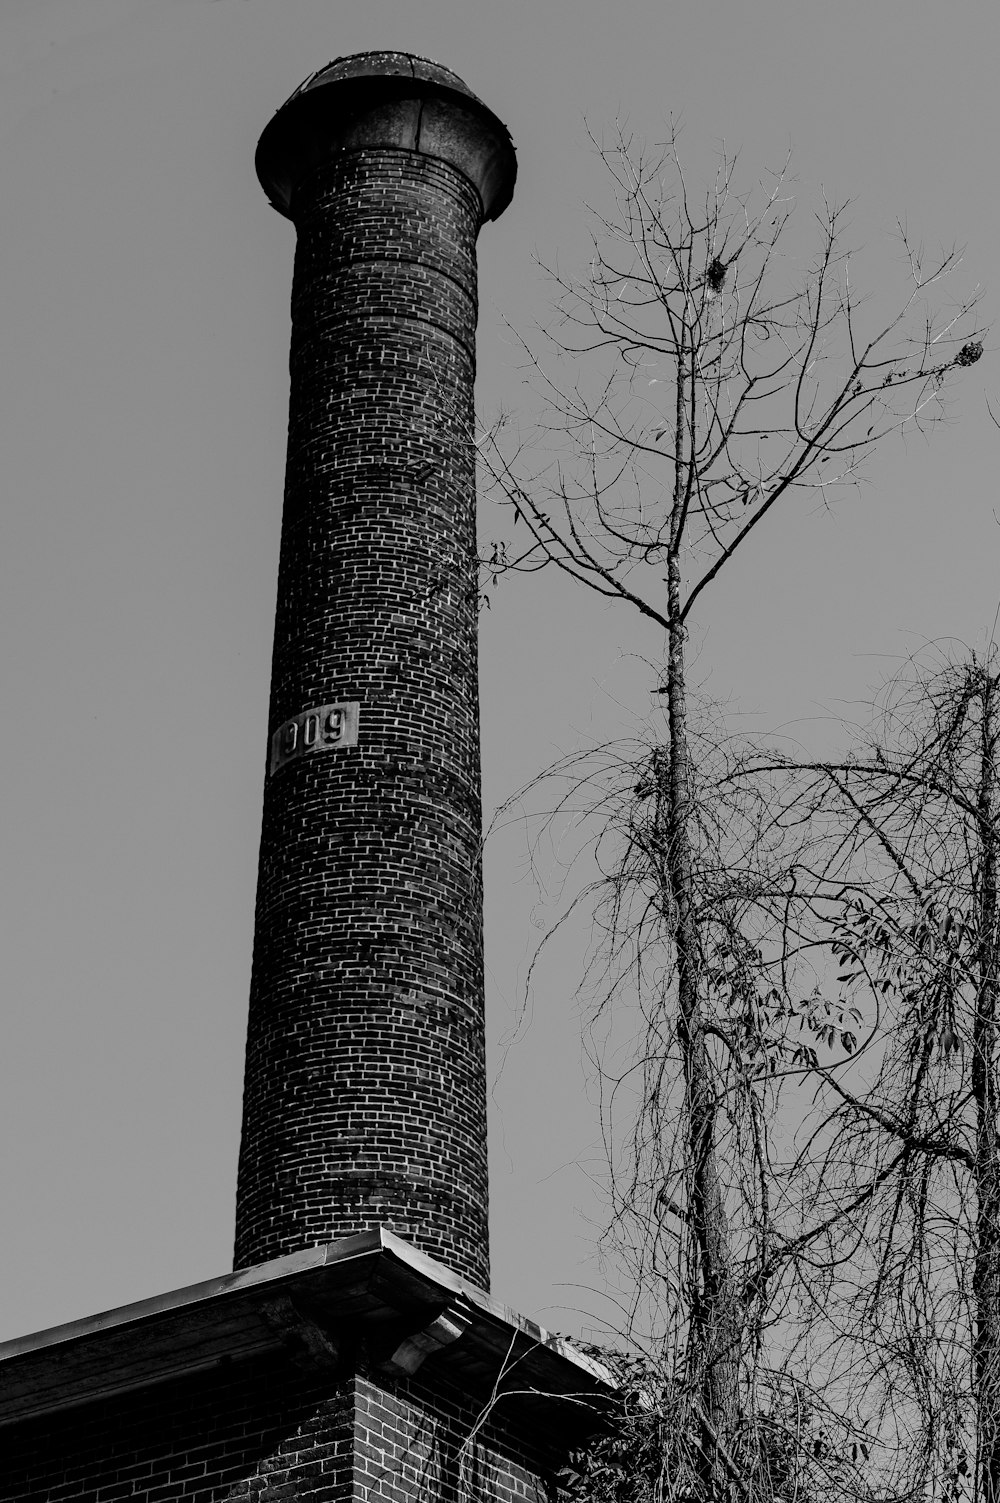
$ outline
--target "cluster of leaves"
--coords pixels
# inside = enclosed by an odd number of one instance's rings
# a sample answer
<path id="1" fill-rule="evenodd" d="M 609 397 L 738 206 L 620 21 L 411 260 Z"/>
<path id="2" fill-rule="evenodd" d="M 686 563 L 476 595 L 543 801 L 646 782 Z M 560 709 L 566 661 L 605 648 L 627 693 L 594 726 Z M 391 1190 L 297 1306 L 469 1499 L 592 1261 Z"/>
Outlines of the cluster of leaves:
<path id="1" fill-rule="evenodd" d="M 557 1479 L 561 1492 L 576 1503 L 657 1503 L 672 1486 L 671 1466 L 676 1450 L 677 1414 L 664 1401 L 664 1387 L 652 1365 L 643 1358 L 599 1347 L 583 1347 L 612 1371 L 617 1385 L 609 1414 L 588 1444 L 571 1452 Z"/>
<path id="2" fill-rule="evenodd" d="M 617 1386 L 611 1410 L 588 1444 L 573 1451 L 556 1477 L 560 1493 L 572 1503 L 722 1503 L 706 1494 L 705 1425 L 694 1397 L 647 1356 L 594 1346 L 583 1347 L 612 1371 Z M 727 1456 L 728 1496 L 749 1503 L 813 1503 L 856 1494 L 870 1455 L 870 1443 L 826 1413 L 816 1397 L 780 1374 L 763 1375 L 757 1410 L 744 1414 Z"/>

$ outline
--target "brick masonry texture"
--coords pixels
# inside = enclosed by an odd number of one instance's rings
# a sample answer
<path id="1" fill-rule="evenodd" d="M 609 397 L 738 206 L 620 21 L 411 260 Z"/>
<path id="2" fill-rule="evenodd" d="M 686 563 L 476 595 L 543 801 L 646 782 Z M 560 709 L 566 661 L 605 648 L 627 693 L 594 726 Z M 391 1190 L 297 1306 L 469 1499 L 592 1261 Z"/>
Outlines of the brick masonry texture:
<path id="1" fill-rule="evenodd" d="M 268 732 L 313 705 L 360 703 L 358 746 L 315 753 L 281 767 L 267 781 L 264 801 L 237 1209 L 237 1269 L 384 1224 L 484 1288 L 488 1277 L 473 393 L 477 304 L 475 245 L 483 205 L 468 179 L 444 162 L 400 148 L 341 151 L 298 185 L 292 207 L 298 235 L 293 286 L 289 437 Z"/>
<path id="2" fill-rule="evenodd" d="M 236 1363 L 0 1431 L 0 1495 L 6 1503 L 276 1503 L 437 1503 L 539 1503 L 552 1493 L 547 1480 L 561 1460 L 534 1436 L 510 1432 L 500 1408 L 484 1423 L 480 1406 L 441 1382 L 399 1381 L 353 1373 L 338 1378 L 310 1376 L 282 1357 Z"/>

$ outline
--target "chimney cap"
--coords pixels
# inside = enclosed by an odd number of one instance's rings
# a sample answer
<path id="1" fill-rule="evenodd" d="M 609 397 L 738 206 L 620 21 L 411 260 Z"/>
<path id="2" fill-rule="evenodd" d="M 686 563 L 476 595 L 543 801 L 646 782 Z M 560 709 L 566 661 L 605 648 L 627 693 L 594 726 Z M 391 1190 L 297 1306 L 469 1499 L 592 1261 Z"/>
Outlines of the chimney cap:
<path id="1" fill-rule="evenodd" d="M 391 148 L 408 149 L 449 162 L 472 182 L 480 194 L 485 219 L 497 218 L 511 200 L 516 174 L 516 153 L 507 128 L 453 71 L 432 60 L 402 52 L 371 51 L 336 58 L 309 76 L 278 110 L 261 135 L 256 157 L 257 174 L 274 208 L 292 219 L 294 190 L 307 173 L 325 163 L 338 149 Z"/>
<path id="2" fill-rule="evenodd" d="M 483 104 L 456 73 L 434 60 L 402 52 L 386 51 L 368 51 L 335 58 L 312 74 L 292 93 L 290 99 L 323 85 L 348 79 L 386 77 L 422 80 L 463 94 L 478 104 Z"/>

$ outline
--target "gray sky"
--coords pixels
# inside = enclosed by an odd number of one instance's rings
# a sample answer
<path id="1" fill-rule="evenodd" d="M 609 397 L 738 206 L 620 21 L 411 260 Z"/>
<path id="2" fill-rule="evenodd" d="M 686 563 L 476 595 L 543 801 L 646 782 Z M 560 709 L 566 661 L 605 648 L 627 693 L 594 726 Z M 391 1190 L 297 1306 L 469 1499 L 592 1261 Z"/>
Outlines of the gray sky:
<path id="1" fill-rule="evenodd" d="M 587 252 L 581 203 L 603 191 L 583 122 L 599 131 L 620 118 L 655 141 L 672 113 L 695 165 L 722 143 L 741 152 L 747 183 L 791 148 L 804 200 L 852 198 L 859 281 L 904 280 L 893 228 L 899 218 L 925 243 L 969 246 L 957 292 L 993 277 L 1000 233 L 995 156 L 1000 10 L 987 0 L 876 0 L 594 4 L 586 0 L 0 0 L 0 528 L 0 670 L 5 708 L 0 785 L 0 1188 L 3 1216 L 0 1340 L 224 1272 L 229 1267 L 287 404 L 288 303 L 295 232 L 267 206 L 252 171 L 256 137 L 303 76 L 338 54 L 383 47 L 417 51 L 455 68 L 513 130 L 521 172 L 513 207 L 481 237 L 480 409 L 525 402 L 506 320 L 530 333 L 550 297 L 535 252 L 582 266 Z M 695 633 L 699 673 L 711 693 L 769 724 L 794 722 L 814 738 L 925 639 L 988 640 L 1000 597 L 994 478 L 1000 445 L 985 399 L 1000 388 L 995 360 L 984 359 L 963 383 L 947 426 L 883 449 L 864 489 L 831 511 L 800 506 L 747 551 L 708 601 Z M 556 914 L 530 879 L 522 830 L 507 828 L 487 848 L 487 937 L 495 1085 L 492 1129 L 494 1292 L 555 1329 L 591 1330 L 612 1314 L 592 1255 L 602 1153 L 581 1063 L 572 942 L 554 949 L 522 1017 L 522 979 L 536 939 Z M 635 725 L 648 713 L 648 678 L 636 658 L 661 646 L 624 614 L 532 580 L 501 592 L 483 623 L 482 669 L 486 813 L 553 756 Z"/>

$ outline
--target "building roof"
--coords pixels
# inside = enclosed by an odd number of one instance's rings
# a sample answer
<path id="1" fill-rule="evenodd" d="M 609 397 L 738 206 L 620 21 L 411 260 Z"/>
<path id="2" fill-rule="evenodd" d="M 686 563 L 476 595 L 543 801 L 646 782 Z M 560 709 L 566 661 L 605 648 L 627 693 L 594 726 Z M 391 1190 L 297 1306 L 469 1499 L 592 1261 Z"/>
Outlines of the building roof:
<path id="1" fill-rule="evenodd" d="M 292 1349 L 318 1364 L 335 1362 L 343 1344 L 362 1345 L 370 1363 L 396 1374 L 411 1374 L 428 1359 L 471 1392 L 499 1389 L 526 1420 L 565 1430 L 568 1437 L 592 1429 L 611 1390 L 611 1378 L 599 1363 L 457 1276 L 392 1233 L 381 1229 L 294 1254 L 84 1319 L 0 1344 L 0 1424 L 8 1424 L 264 1353 Z"/>

